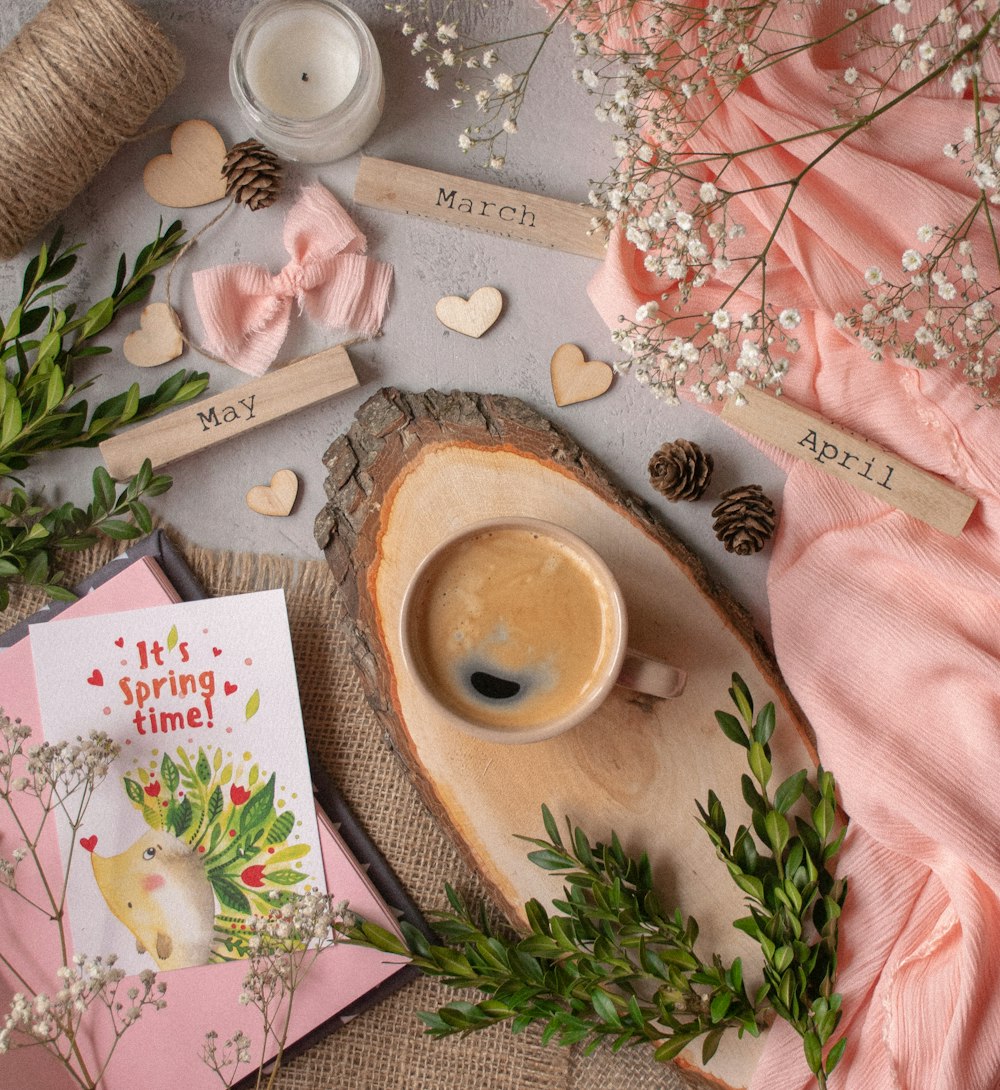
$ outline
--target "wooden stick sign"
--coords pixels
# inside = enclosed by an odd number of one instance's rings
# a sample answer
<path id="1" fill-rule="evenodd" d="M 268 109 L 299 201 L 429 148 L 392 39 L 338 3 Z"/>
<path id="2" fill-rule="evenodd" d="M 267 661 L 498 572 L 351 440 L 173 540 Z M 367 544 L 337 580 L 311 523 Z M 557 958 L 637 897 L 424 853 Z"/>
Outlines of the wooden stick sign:
<path id="1" fill-rule="evenodd" d="M 150 458 L 155 470 L 186 456 L 214 446 L 357 386 L 358 380 L 346 350 L 341 346 L 336 346 L 287 365 L 258 379 L 199 401 L 104 441 L 98 445 L 110 474 L 118 480 L 135 475 L 145 458 Z"/>
<path id="2" fill-rule="evenodd" d="M 739 406 L 730 398 L 723 407 L 722 418 L 747 433 L 771 443 L 786 453 L 814 465 L 825 472 L 952 536 L 960 534 L 977 503 L 976 499 L 958 490 L 939 477 L 915 467 L 880 447 L 831 424 L 818 415 L 782 399 L 748 386 L 740 391 L 747 402 Z"/>
<path id="3" fill-rule="evenodd" d="M 604 258 L 605 240 L 590 231 L 593 211 L 586 206 L 377 158 L 362 157 L 356 180 L 353 199 L 363 205 L 426 218 L 596 259 Z"/>

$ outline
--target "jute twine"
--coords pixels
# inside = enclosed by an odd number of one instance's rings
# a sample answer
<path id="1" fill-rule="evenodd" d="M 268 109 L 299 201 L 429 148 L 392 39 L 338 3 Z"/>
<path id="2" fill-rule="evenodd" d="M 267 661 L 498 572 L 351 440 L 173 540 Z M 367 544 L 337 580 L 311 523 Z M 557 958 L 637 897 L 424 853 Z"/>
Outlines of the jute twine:
<path id="1" fill-rule="evenodd" d="M 181 79 L 184 62 L 173 44 L 145 14 L 124 0 L 52 0 L 0 54 L 0 259 L 11 259 L 91 181 L 129 137 L 133 136 Z"/>

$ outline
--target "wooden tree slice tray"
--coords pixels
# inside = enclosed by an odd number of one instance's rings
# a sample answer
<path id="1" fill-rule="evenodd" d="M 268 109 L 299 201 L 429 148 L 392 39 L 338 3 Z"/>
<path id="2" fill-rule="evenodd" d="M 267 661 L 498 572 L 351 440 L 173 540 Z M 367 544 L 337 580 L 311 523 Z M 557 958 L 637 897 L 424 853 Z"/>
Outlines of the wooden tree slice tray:
<path id="1" fill-rule="evenodd" d="M 606 840 L 615 829 L 628 851 L 649 854 L 664 901 L 699 919 L 703 952 L 743 957 L 750 980 L 760 952 L 731 922 L 746 913 L 742 898 L 696 821 L 695 801 L 716 790 L 734 826 L 747 817 L 739 786 L 746 753 L 722 736 L 713 710 L 727 707 L 732 672 L 741 673 L 759 705 L 774 700 L 780 721 L 772 742 L 776 778 L 816 763 L 808 727 L 780 679 L 776 664 L 744 610 L 712 581 L 700 560 L 635 497 L 621 490 L 573 440 L 520 401 L 506 397 L 430 391 L 413 395 L 388 387 L 363 404 L 348 432 L 334 441 L 325 455 L 328 500 L 315 529 L 345 601 L 347 634 L 369 700 L 425 801 L 487 883 L 512 922 L 524 924 L 523 903 L 533 896 L 546 903 L 561 893 L 561 883 L 532 865 L 515 834 L 543 835 L 540 808 L 546 802 L 558 818 L 566 815 L 593 839 Z M 617 688 L 596 714 L 565 735 L 532 745 L 500 745 L 459 734 L 438 720 L 403 671 L 397 627 L 401 598 L 410 576 L 426 553 L 455 529 L 492 517 L 515 514 L 549 519 L 578 533 L 606 559 L 624 591 L 629 615 L 630 645 L 688 671 L 683 696 L 662 702 Z M 757 1062 L 760 1042 L 725 1038 L 708 1071 L 726 1086 L 746 1086 Z M 697 1084 L 703 1081 L 697 1055 L 681 1061 Z"/>

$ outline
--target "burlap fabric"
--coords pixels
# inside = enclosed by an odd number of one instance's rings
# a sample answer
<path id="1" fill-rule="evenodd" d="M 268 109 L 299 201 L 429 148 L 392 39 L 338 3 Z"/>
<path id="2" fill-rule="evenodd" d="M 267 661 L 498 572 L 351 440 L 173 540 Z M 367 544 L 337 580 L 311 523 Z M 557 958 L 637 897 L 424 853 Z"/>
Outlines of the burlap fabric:
<path id="1" fill-rule="evenodd" d="M 482 887 L 422 803 L 365 702 L 356 673 L 333 619 L 338 605 L 325 561 L 295 562 L 278 557 L 213 552 L 185 545 L 172 535 L 208 594 L 221 595 L 284 587 L 289 612 L 303 713 L 311 758 L 325 767 L 408 891 L 423 910 L 445 907 L 444 880 L 476 899 L 484 896 Z M 514 1036 L 504 1026 L 470 1037 L 435 1041 L 424 1035 L 415 1012 L 440 1006 L 460 995 L 430 980 L 418 979 L 290 1062 L 280 1075 L 275 1090 L 662 1090 L 681 1090 L 685 1085 L 674 1068 L 654 1063 L 649 1048 L 613 1054 L 606 1049 L 586 1057 L 580 1050 L 541 1045 L 537 1031 Z M 111 544 L 66 558 L 72 578 L 81 579 L 113 556 Z M 45 603 L 35 590 L 15 591 L 10 609 L 0 616 L 0 627 L 8 627 Z"/>

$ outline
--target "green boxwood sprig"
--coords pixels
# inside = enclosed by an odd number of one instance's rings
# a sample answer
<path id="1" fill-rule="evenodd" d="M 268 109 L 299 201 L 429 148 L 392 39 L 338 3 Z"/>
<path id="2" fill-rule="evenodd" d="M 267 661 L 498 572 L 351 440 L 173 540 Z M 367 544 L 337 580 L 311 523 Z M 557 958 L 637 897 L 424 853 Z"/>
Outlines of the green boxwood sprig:
<path id="1" fill-rule="evenodd" d="M 15 483 L 0 500 L 0 610 L 8 606 L 10 582 L 20 581 L 41 586 L 55 598 L 71 597 L 57 562 L 57 551 L 86 548 L 101 535 L 123 540 L 148 532 L 152 520 L 143 501 L 169 489 L 170 477 L 154 476 L 148 463 L 116 494 L 112 480 L 102 468 L 93 472 L 93 496 L 83 507 L 68 503 L 52 508 L 29 495 L 15 475 L 29 468 L 39 454 L 74 447 L 93 447 L 126 424 L 142 421 L 197 397 L 208 385 L 208 373 L 182 370 L 165 379 L 153 392 L 142 396 L 137 382 L 92 408 L 79 396 L 95 379 L 74 380 L 78 362 L 112 351 L 95 341 L 123 308 L 147 299 L 157 272 L 181 250 L 184 228 L 178 220 L 164 230 L 161 223 L 154 239 L 140 251 L 130 270 L 124 254 L 119 258 L 112 293 L 81 312 L 74 303 L 60 309 L 55 300 L 76 265 L 79 245 L 64 246 L 62 229 L 29 262 L 23 275 L 21 297 L 6 319 L 0 318 L 0 477 Z"/>
<path id="2" fill-rule="evenodd" d="M 484 1000 L 457 1000 L 419 1015 L 432 1037 L 467 1034 L 504 1022 L 516 1033 L 538 1023 L 543 1041 L 594 1049 L 606 1041 L 614 1051 L 640 1042 L 652 1046 L 657 1060 L 668 1061 L 701 1039 L 702 1062 L 709 1062 L 726 1031 L 755 1036 L 778 1015 L 802 1036 L 806 1060 L 821 1088 L 844 1053 L 846 1037 L 832 1042 L 841 1016 L 841 997 L 834 992 L 839 919 L 847 884 L 832 875 L 844 831 L 837 819 L 834 778 L 820 767 L 813 782 L 805 769 L 790 777 L 769 794 L 774 707 L 768 703 L 754 719 L 752 698 L 743 680 L 734 674 L 730 693 L 739 717 L 720 711 L 716 718 L 727 737 L 745 748 L 752 776 L 744 775 L 741 787 L 752 816 L 730 843 L 723 806 L 713 791 L 698 809 L 702 824 L 734 881 L 745 894 L 750 913 L 733 924 L 756 940 L 761 949 L 760 984 L 749 993 L 740 957 L 728 963 L 716 953 L 706 959 L 697 951 L 698 923 L 662 906 L 647 855 L 628 857 L 614 832 L 609 844 L 591 843 L 583 831 L 568 822 L 565 839 L 547 806 L 542 808 L 545 838 L 523 838 L 535 847 L 528 856 L 534 864 L 564 880 L 563 896 L 553 900 L 551 912 L 535 899 L 524 904 L 529 933 L 519 936 L 492 925 L 484 905 L 474 910 L 451 886 L 444 887 L 450 909 L 427 914 L 437 936 L 431 938 L 404 921 L 402 938 L 370 922 L 360 921 L 347 932 L 351 941 L 410 959 L 418 969 L 452 987 L 479 989 Z"/>

